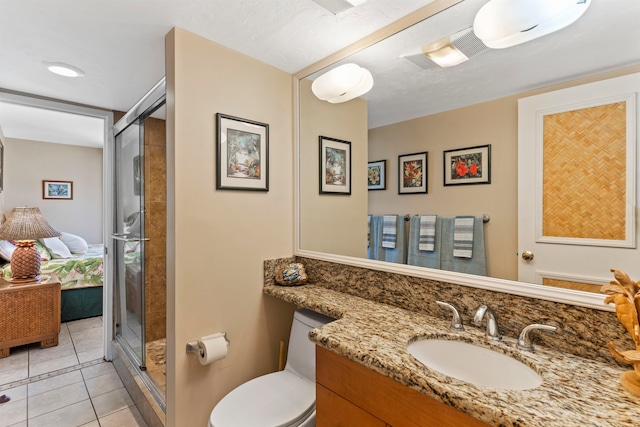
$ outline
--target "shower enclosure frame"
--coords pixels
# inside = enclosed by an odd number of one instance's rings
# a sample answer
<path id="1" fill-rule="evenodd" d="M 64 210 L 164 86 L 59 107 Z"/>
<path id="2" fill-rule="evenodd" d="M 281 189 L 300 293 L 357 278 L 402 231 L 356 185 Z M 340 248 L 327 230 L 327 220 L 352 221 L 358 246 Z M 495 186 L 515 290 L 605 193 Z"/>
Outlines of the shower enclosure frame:
<path id="1" fill-rule="evenodd" d="M 148 117 L 155 111 L 164 105 L 166 98 L 166 81 L 164 77 L 113 126 L 113 148 L 109 154 L 109 167 L 105 168 L 111 175 L 109 181 L 110 187 L 109 218 L 105 215 L 105 221 L 109 228 L 108 238 L 110 249 L 111 269 L 110 273 L 115 273 L 116 265 L 116 250 L 118 241 L 137 241 L 144 245 L 147 240 L 144 233 L 144 220 L 141 235 L 135 239 L 118 232 L 115 215 L 116 179 L 115 170 L 118 160 L 116 152 L 116 138 L 130 126 L 136 124 L 139 128 L 138 148 L 140 159 L 140 169 L 144 173 L 144 142 L 140 139 L 144 134 L 144 119 Z M 164 394 L 157 384 L 145 373 L 146 367 L 145 330 L 146 326 L 145 311 L 145 280 L 144 251 L 143 249 L 141 267 L 139 273 L 142 285 L 140 289 L 141 321 L 141 346 L 139 356 L 118 332 L 115 324 L 118 319 L 122 322 L 122 315 L 126 316 L 125 303 L 120 295 L 119 305 L 114 303 L 117 294 L 116 285 L 123 287 L 124 283 L 117 282 L 115 275 L 111 278 L 112 286 L 111 303 L 111 323 L 113 334 L 109 336 L 119 344 L 137 374 L 163 411 L 167 410 Z M 144 217 L 144 180 L 142 178 L 140 192 L 140 212 Z M 112 350 L 111 341 L 108 347 Z M 116 310 L 121 310 L 118 316 Z M 120 328 L 124 327 L 121 323 Z"/>

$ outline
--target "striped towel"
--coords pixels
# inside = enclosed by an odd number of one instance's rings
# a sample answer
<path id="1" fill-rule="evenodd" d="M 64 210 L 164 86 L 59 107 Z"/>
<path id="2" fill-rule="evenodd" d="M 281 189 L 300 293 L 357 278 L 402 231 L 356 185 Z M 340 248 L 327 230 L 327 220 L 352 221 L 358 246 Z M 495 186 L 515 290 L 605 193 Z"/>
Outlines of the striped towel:
<path id="1" fill-rule="evenodd" d="M 383 218 L 383 226 L 382 247 L 396 249 L 396 229 L 397 215 L 385 215 Z"/>
<path id="2" fill-rule="evenodd" d="M 367 242 L 368 242 L 367 247 L 370 247 L 371 245 L 371 229 L 372 217 L 373 216 L 369 215 L 367 217 L 367 229 L 368 233 Z"/>
<path id="3" fill-rule="evenodd" d="M 433 215 L 429 215 L 420 217 L 419 242 L 419 251 L 428 251 L 430 252 L 435 250 L 435 238 L 436 220 L 437 216 Z"/>
<path id="4" fill-rule="evenodd" d="M 453 254 L 454 257 L 463 258 L 472 258 L 473 237 L 474 217 L 465 216 L 465 217 L 460 216 L 455 218 L 454 223 L 454 231 Z"/>

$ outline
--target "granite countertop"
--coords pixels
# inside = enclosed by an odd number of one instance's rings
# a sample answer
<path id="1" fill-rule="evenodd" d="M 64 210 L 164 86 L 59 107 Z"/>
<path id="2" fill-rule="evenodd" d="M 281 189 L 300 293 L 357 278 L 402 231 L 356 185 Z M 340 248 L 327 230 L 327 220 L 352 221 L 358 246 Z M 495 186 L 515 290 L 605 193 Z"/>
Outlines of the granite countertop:
<path id="1" fill-rule="evenodd" d="M 310 339 L 320 346 L 376 371 L 420 392 L 485 422 L 497 426 L 539 426 L 543 427 L 598 426 L 640 426 L 640 398 L 623 389 L 619 380 L 620 374 L 630 369 L 575 356 L 537 346 L 534 353 L 517 350 L 515 337 L 506 337 L 500 342 L 491 342 L 484 335 L 484 331 L 471 325 L 463 333 L 450 330 L 449 313 L 443 309 L 442 318 L 437 318 L 350 295 L 315 285 L 292 287 L 265 285 L 263 293 L 333 317 L 339 320 L 311 331 Z M 428 368 L 410 355 L 406 349 L 407 343 L 420 338 L 442 338 L 468 341 L 508 354 L 536 370 L 543 378 L 543 384 L 533 390 L 513 391 L 485 389 L 447 376 Z"/>

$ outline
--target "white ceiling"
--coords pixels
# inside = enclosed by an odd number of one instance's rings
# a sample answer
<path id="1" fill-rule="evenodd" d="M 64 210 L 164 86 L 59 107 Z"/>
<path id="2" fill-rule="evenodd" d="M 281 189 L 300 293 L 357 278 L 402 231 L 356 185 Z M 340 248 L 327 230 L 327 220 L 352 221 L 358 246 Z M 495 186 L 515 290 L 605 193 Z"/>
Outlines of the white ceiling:
<path id="1" fill-rule="evenodd" d="M 294 73 L 430 2 L 426 0 L 373 0 L 335 16 L 309 0 L 0 0 L 0 88 L 110 109 L 126 111 L 164 75 L 164 36 L 175 25 L 290 73 Z M 640 0 L 595 0 L 580 21 L 559 32 L 510 49 L 489 51 L 459 66 L 448 69 L 421 69 L 399 56 L 419 52 L 422 45 L 471 25 L 475 13 L 486 0 L 467 0 L 429 20 L 358 54 L 354 59 L 372 71 L 376 84 L 368 96 L 370 104 L 370 123 L 372 127 L 498 97 L 596 72 L 640 63 Z M 52 75 L 42 65 L 42 61 L 65 62 L 85 70 L 86 77 L 73 79 Z M 0 124 L 6 136 L 15 138 L 18 126 L 8 123 L 15 114 L 0 104 Z M 67 132 L 63 137 L 70 142 L 68 133 L 77 124 L 67 124 L 59 117 L 53 121 Z M 23 109 L 22 122 L 31 128 L 39 118 L 29 118 Z M 40 135 L 55 132 L 40 129 Z"/>

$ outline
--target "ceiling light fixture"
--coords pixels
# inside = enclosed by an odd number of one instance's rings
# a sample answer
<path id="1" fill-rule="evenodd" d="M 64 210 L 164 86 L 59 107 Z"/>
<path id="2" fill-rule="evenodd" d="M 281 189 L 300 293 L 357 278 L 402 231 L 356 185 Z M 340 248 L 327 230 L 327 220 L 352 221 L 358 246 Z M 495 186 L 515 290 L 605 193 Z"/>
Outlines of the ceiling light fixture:
<path id="1" fill-rule="evenodd" d="M 511 47 L 543 36 L 559 30 L 578 20 L 590 5 L 591 0 L 491 0 L 480 9 L 475 18 L 473 28 L 475 33 L 488 47 L 496 49 Z"/>
<path id="2" fill-rule="evenodd" d="M 466 61 L 473 56 L 475 56 L 487 50 L 487 47 L 475 36 L 471 26 L 450 36 L 445 37 L 423 46 L 422 50 L 424 54 L 441 67 L 449 67 L 457 65 Z"/>
<path id="3" fill-rule="evenodd" d="M 366 2 L 368 0 L 312 0 L 316 3 L 327 10 L 336 15 L 342 12 L 357 6 Z"/>
<path id="4" fill-rule="evenodd" d="M 62 76 L 69 77 L 84 77 L 86 72 L 74 66 L 65 63 L 57 62 L 43 62 L 43 65 L 51 72 Z"/>
<path id="5" fill-rule="evenodd" d="M 373 86 L 373 78 L 369 70 L 352 63 L 348 63 L 339 66 L 327 72 L 314 80 L 312 84 L 312 91 L 318 99 L 332 103 L 340 103 L 345 102 L 360 96 L 368 92 Z"/>

